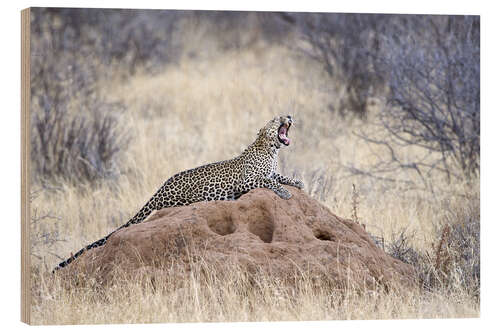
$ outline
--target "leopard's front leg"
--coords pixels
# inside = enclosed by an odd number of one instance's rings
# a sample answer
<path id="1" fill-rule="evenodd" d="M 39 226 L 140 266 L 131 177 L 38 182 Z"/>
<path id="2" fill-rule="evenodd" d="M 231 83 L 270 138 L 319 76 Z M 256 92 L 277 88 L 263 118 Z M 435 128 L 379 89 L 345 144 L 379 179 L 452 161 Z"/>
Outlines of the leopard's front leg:
<path id="1" fill-rule="evenodd" d="M 304 185 L 302 181 L 276 173 L 274 173 L 272 177 L 274 179 L 281 184 L 293 186 L 298 188 L 301 189 L 305 186 Z"/>
<path id="2" fill-rule="evenodd" d="M 241 186 L 241 192 L 244 193 L 256 188 L 267 188 L 272 190 L 280 197 L 287 200 L 291 198 L 292 195 L 275 179 L 266 177 L 260 177 L 252 179 L 246 179 Z"/>

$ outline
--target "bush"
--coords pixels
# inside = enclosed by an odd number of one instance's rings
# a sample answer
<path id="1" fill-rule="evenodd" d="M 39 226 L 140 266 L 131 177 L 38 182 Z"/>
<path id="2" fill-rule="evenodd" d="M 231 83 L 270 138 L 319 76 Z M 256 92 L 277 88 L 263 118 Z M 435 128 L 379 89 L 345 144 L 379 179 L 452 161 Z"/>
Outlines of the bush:
<path id="1" fill-rule="evenodd" d="M 347 95 L 341 102 L 340 110 L 342 114 L 349 112 L 362 116 L 366 115 L 368 99 L 374 94 L 374 90 L 380 86 L 381 82 L 373 67 L 373 59 L 380 53 L 379 40 L 380 31 L 384 21 L 388 20 L 388 15 L 360 14 L 318 13 L 311 14 L 290 14 L 297 20 L 302 39 L 308 43 L 302 50 L 311 58 L 321 63 L 333 81 L 342 81 L 346 88 Z"/>
<path id="2" fill-rule="evenodd" d="M 74 183 L 93 182 L 97 180 L 116 176 L 119 171 L 117 166 L 121 152 L 127 148 L 129 140 L 128 134 L 120 132 L 118 117 L 122 109 L 120 105 L 107 102 L 94 91 L 95 78 L 94 67 L 79 64 L 78 59 L 62 56 L 61 57 L 35 63 L 33 67 L 38 71 L 32 78 L 31 121 L 31 131 L 30 135 L 31 147 L 32 176 L 34 180 L 62 178 Z"/>
<path id="3" fill-rule="evenodd" d="M 127 146 L 128 136 L 119 133 L 116 118 L 110 114 L 97 115 L 89 112 L 88 115 L 72 116 L 58 108 L 53 109 L 46 109 L 33 115 L 31 139 L 31 159 L 34 178 L 38 180 L 61 178 L 73 183 L 94 182 L 98 180 L 117 176 L 119 172 L 117 165 L 118 153 Z"/>
<path id="4" fill-rule="evenodd" d="M 77 24 L 84 12 L 66 9 L 35 9 L 32 20 L 31 95 L 31 148 L 32 176 L 34 180 L 43 180 L 61 178 L 75 183 L 90 182 L 105 178 L 114 177 L 119 173 L 118 164 L 120 153 L 127 148 L 129 138 L 127 134 L 121 134 L 118 118 L 123 108 L 120 104 L 106 102 L 105 98 L 98 93 L 96 86 L 103 67 L 101 60 L 89 57 L 86 41 L 90 38 L 91 34 L 84 34 L 81 29 L 86 26 Z M 67 11 L 69 15 L 58 15 Z"/>
<path id="5" fill-rule="evenodd" d="M 35 44 L 35 54 L 56 55 L 66 53 L 76 56 L 80 55 L 107 65 L 118 63 L 132 73 L 140 66 L 151 68 L 163 65 L 177 59 L 180 53 L 180 49 L 173 37 L 177 20 L 183 15 L 184 11 L 155 10 L 111 9 L 76 8 L 34 8 L 32 13 L 32 31 L 33 41 L 43 39 L 50 43 L 40 50 Z"/>
<path id="6" fill-rule="evenodd" d="M 479 17 L 469 16 L 460 17 L 448 16 L 408 16 L 391 22 L 387 29 L 388 33 L 381 39 L 384 56 L 377 59 L 376 69 L 384 76 L 388 86 L 387 106 L 379 116 L 379 124 L 387 135 L 380 143 L 392 146 L 416 146 L 421 147 L 434 154 L 432 159 L 422 160 L 414 160 L 409 163 L 401 163 L 394 155 L 391 162 L 413 168 L 420 174 L 437 170 L 445 172 L 449 181 L 453 178 L 461 178 L 462 174 L 454 172 L 452 166 L 456 166 L 467 178 L 479 173 L 480 147 L 480 72 Z"/>
<path id="7" fill-rule="evenodd" d="M 413 266 L 417 273 L 422 289 L 431 291 L 442 290 L 454 291 L 458 290 L 466 292 L 475 297 L 479 298 L 480 292 L 480 218 L 479 205 L 472 204 L 461 212 L 451 212 L 444 222 L 443 226 L 437 230 L 437 237 L 431 248 L 427 251 L 417 251 L 411 246 L 411 242 L 415 235 L 404 232 L 397 234 L 387 248 L 387 252 L 394 257 Z"/>
<path id="8" fill-rule="evenodd" d="M 359 115 L 366 115 L 368 97 L 377 97 L 387 105 L 379 115 L 378 124 L 380 128 L 377 134 L 384 133 L 382 139 L 377 139 L 373 133 L 360 133 L 367 141 L 385 146 L 392 157 L 368 173 L 391 173 L 396 167 L 414 169 L 425 182 L 430 172 L 443 171 L 449 179 L 477 176 L 480 159 L 480 22 L 478 16 L 387 15 L 361 14 L 322 14 L 282 14 L 299 25 L 303 39 L 308 43 L 301 50 L 322 64 L 333 81 L 342 81 L 348 93 L 340 109 L 352 111 Z M 430 156 L 405 161 L 398 156 L 394 149 L 399 146 L 417 146 L 426 149 Z"/>

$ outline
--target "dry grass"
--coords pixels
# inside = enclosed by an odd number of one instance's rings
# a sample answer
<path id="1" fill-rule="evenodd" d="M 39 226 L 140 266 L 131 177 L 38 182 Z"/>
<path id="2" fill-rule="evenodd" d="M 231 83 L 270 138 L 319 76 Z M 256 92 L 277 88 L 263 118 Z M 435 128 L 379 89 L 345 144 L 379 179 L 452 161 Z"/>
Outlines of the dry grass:
<path id="1" fill-rule="evenodd" d="M 179 171 L 237 155 L 253 140 L 259 128 L 276 114 L 293 114 L 298 123 L 291 131 L 292 144 L 281 152 L 281 166 L 285 174 L 295 174 L 305 181 L 305 190 L 340 216 L 351 217 L 353 210 L 352 185 L 356 185 L 356 216 L 369 232 L 386 240 L 404 230 L 415 235 L 409 242 L 418 251 L 429 251 L 440 236 L 438 232 L 449 221 L 450 213 L 479 202 L 479 180 L 450 184 L 437 174 L 433 179 L 434 193 L 420 189 L 411 189 L 402 182 L 381 181 L 367 175 L 351 176 L 343 166 L 369 167 L 383 151 L 378 147 L 368 145 L 353 134 L 358 128 L 371 126 L 360 120 L 342 118 L 329 111 L 329 106 L 338 104 L 341 87 L 333 88 L 325 82 L 326 78 L 317 66 L 281 47 L 256 47 L 223 53 L 215 57 L 183 58 L 177 66 L 168 67 L 154 76 L 139 73 L 124 82 L 116 78 L 101 82 L 100 88 L 111 102 L 121 102 L 127 108 L 120 120 L 133 138 L 120 166 L 121 174 L 114 180 L 104 181 L 98 186 L 60 184 L 54 187 L 44 186 L 32 205 L 41 217 L 47 214 L 58 218 L 39 219 L 31 228 L 39 241 L 34 249 L 38 257 L 33 257 L 33 295 L 32 317 L 35 324 L 151 322 L 290 320 L 475 317 L 479 316 L 479 302 L 462 286 L 446 292 L 402 291 L 387 293 L 371 292 L 343 295 L 324 287 L 314 287 L 308 277 L 300 277 L 292 295 L 278 280 L 264 276 L 250 287 L 247 276 L 237 270 L 228 275 L 226 281 L 205 280 L 194 272 L 190 281 L 175 281 L 183 286 L 174 289 L 168 282 L 152 288 L 139 281 L 126 280 L 122 285 L 104 290 L 80 287 L 69 290 L 61 287 L 61 282 L 46 273 L 64 257 L 106 234 L 128 220 L 167 178 Z M 401 180 L 419 180 L 411 171 L 398 170 L 391 177 Z M 421 153 L 413 148 L 400 153 L 407 156 Z M 372 110 L 378 112 L 377 101 L 373 101 Z M 33 189 L 40 189 L 40 184 L 33 184 Z"/>
<path id="2" fill-rule="evenodd" d="M 388 292 L 377 290 L 357 292 L 348 288 L 342 290 L 334 289 L 324 280 L 319 281 L 306 273 L 297 273 L 292 287 L 277 276 L 263 274 L 249 275 L 244 270 L 232 267 L 223 273 L 205 264 L 192 264 L 188 280 L 175 279 L 180 270 L 176 266 L 162 270 L 161 275 L 151 271 L 136 280 L 125 277 L 110 287 L 102 287 L 82 277 L 74 279 L 70 285 L 47 274 L 35 274 L 38 294 L 33 305 L 33 320 L 38 324 L 81 324 L 126 323 L 253 321 L 273 321 L 363 319 L 451 318 L 475 317 L 480 307 L 467 293 L 457 292 L 450 295 L 412 290 L 395 290 Z"/>

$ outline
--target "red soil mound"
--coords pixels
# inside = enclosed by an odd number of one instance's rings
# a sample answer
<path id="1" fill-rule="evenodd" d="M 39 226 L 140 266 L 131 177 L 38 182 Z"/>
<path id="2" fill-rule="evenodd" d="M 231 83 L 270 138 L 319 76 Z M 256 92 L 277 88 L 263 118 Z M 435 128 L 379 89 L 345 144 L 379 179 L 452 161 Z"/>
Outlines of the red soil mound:
<path id="1" fill-rule="evenodd" d="M 180 275 L 190 271 L 190 266 L 201 260 L 211 267 L 230 267 L 235 264 L 251 273 L 266 271 L 282 278 L 293 277 L 297 272 L 325 276 L 339 288 L 347 286 L 372 288 L 376 286 L 409 285 L 413 284 L 415 274 L 412 267 L 389 256 L 375 244 L 369 235 L 359 224 L 338 217 L 304 192 L 291 187 L 286 187 L 293 195 L 289 201 L 281 199 L 271 191 L 266 189 L 253 190 L 236 201 L 201 202 L 184 207 L 167 208 L 158 212 L 142 223 L 120 230 L 110 237 L 104 246 L 89 251 L 61 271 L 74 275 L 77 270 L 102 282 L 109 281 L 117 270 L 145 274 L 149 271 L 157 272 L 176 263 Z"/>

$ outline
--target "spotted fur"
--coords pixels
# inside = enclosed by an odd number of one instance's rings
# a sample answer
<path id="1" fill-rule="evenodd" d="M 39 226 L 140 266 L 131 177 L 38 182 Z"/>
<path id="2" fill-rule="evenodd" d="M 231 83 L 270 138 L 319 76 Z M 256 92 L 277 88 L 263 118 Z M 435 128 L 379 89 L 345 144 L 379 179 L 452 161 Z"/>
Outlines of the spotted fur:
<path id="1" fill-rule="evenodd" d="M 291 116 L 274 117 L 266 126 L 259 131 L 257 138 L 242 154 L 230 160 L 212 163 L 181 172 L 168 179 L 136 215 L 125 224 L 103 238 L 85 247 L 57 266 L 54 270 L 64 267 L 73 261 L 85 251 L 104 245 L 110 236 L 119 230 L 144 221 L 153 211 L 168 207 L 180 206 L 202 201 L 223 200 L 236 200 L 242 195 L 256 188 L 267 188 L 272 190 L 283 199 L 288 199 L 292 196 L 281 184 L 294 186 L 301 189 L 304 185 L 301 181 L 284 176 L 277 173 L 278 152 L 281 147 L 289 144 L 288 131 L 293 122 Z"/>

